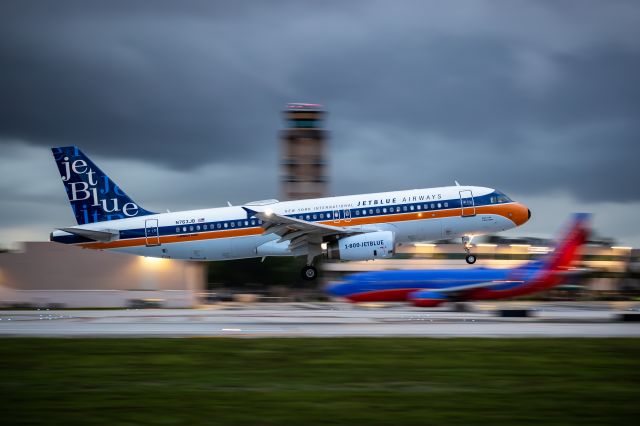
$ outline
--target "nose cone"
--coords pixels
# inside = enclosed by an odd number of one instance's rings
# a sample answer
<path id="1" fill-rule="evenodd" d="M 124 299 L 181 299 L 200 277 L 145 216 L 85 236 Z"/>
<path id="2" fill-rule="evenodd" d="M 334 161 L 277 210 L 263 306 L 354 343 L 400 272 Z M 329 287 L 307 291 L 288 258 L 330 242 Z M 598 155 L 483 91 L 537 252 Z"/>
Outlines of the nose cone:
<path id="1" fill-rule="evenodd" d="M 509 212 L 509 218 L 517 225 L 515 226 L 520 226 L 527 222 L 531 217 L 531 211 L 524 205 L 520 203 L 515 203 L 512 207 Z"/>

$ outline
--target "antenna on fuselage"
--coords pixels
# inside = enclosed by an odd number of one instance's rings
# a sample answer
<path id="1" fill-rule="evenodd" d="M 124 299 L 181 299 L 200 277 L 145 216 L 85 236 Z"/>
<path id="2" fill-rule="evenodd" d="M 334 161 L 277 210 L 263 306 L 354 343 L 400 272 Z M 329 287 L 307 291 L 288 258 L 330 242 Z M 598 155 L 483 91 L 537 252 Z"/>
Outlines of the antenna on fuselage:
<path id="1" fill-rule="evenodd" d="M 228 200 L 227 203 L 230 208 L 231 207 L 233 206 Z"/>
<path id="2" fill-rule="evenodd" d="M 456 180 L 454 180 L 456 186 L 460 186 L 459 182 Z"/>

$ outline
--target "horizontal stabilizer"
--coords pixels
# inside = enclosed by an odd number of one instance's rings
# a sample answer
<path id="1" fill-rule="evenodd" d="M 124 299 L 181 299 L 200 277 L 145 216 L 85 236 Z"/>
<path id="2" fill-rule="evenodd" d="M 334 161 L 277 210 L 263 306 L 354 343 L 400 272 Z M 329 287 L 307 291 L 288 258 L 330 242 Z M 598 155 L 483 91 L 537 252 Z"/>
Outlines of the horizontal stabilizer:
<path id="1" fill-rule="evenodd" d="M 69 227 L 71 228 L 57 228 L 63 231 L 68 233 L 83 237 L 96 241 L 103 242 L 107 242 L 114 241 L 119 239 L 119 232 L 114 230 L 101 230 L 101 231 Z"/>

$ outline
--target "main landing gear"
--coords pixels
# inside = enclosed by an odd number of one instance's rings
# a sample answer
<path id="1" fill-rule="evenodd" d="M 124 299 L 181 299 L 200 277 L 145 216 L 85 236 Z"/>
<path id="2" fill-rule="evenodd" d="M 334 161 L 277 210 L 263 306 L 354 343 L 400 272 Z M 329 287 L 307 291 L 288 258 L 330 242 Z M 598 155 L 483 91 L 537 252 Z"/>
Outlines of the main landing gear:
<path id="1" fill-rule="evenodd" d="M 312 281 L 316 279 L 318 274 L 317 269 L 313 266 L 313 262 L 316 257 L 322 254 L 323 250 L 321 244 L 319 243 L 317 244 L 310 244 L 308 247 L 307 260 L 307 264 L 302 268 L 301 273 L 302 278 L 306 281 Z"/>
<path id="2" fill-rule="evenodd" d="M 310 265 L 306 265 L 306 266 L 302 268 L 301 273 L 303 279 L 307 281 L 312 281 L 316 279 L 317 277 L 317 270 L 314 266 Z"/>
<path id="3" fill-rule="evenodd" d="M 474 254 L 470 253 L 471 245 L 471 241 L 472 237 L 468 236 L 463 236 L 462 239 L 462 243 L 463 243 L 466 254 L 465 259 L 468 264 L 473 264 L 476 262 L 477 258 Z"/>

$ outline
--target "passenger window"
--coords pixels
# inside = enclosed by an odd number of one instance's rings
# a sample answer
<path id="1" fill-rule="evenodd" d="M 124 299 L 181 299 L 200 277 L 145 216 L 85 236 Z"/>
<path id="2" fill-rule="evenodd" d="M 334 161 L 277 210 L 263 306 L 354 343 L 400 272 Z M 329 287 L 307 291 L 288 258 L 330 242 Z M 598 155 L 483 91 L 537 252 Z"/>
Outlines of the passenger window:
<path id="1" fill-rule="evenodd" d="M 235 222 L 231 221 L 233 222 L 230 222 L 230 226 L 233 227 L 235 227 Z"/>
<path id="2" fill-rule="evenodd" d="M 362 210 L 362 215 L 365 216 L 366 216 L 367 213 L 366 210 Z"/>
<path id="3" fill-rule="evenodd" d="M 194 229 L 193 226 L 190 226 L 189 229 L 190 232 L 193 232 Z"/>
<path id="4" fill-rule="evenodd" d="M 312 216 L 314 220 L 317 220 L 317 214 L 313 214 L 313 216 Z"/>
<path id="5" fill-rule="evenodd" d="M 310 220 L 310 215 L 306 215 L 306 220 Z"/>
<path id="6" fill-rule="evenodd" d="M 439 208 L 441 208 L 441 203 L 438 203 L 437 206 Z"/>
<path id="7" fill-rule="evenodd" d="M 445 202 L 444 205 L 445 208 L 449 207 L 448 206 L 448 202 Z"/>
<path id="8" fill-rule="evenodd" d="M 387 209 L 385 208 L 383 208 L 383 213 L 387 213 Z"/>
<path id="9" fill-rule="evenodd" d="M 200 225 L 197 225 L 196 227 L 196 231 L 197 229 L 198 231 L 201 229 Z"/>
<path id="10" fill-rule="evenodd" d="M 216 227 L 218 228 L 216 229 L 221 229 L 221 223 L 217 223 Z"/>
<path id="11" fill-rule="evenodd" d="M 379 214 L 380 213 L 380 209 L 378 208 L 376 208 L 376 214 Z"/>
<path id="12" fill-rule="evenodd" d="M 416 207 L 417 210 L 421 210 L 421 205 L 418 204 Z"/>
<path id="13" fill-rule="evenodd" d="M 249 224 L 248 220 L 247 222 L 246 220 L 244 223 L 245 226 L 248 226 Z"/>
<path id="14" fill-rule="evenodd" d="M 206 224 L 204 224 L 203 227 L 204 230 L 207 230 L 208 229 L 208 225 Z"/>
<path id="15" fill-rule="evenodd" d="M 355 210 L 356 217 L 357 216 L 361 215 L 360 214 L 360 211 L 359 210 Z"/>
<path id="16" fill-rule="evenodd" d="M 176 227 L 176 232 L 179 233 L 180 231 L 180 227 Z"/>
<path id="17" fill-rule="evenodd" d="M 324 219 L 324 214 L 322 213 L 320 213 L 319 217 L 321 218 L 319 219 Z"/>
<path id="18" fill-rule="evenodd" d="M 410 205 L 410 210 L 413 211 L 414 210 L 414 206 L 412 205 Z"/>
<path id="19" fill-rule="evenodd" d="M 228 224 L 226 221 L 224 224 L 224 228 L 228 228 Z"/>
<path id="20" fill-rule="evenodd" d="M 186 232 L 187 230 L 187 228 L 185 227 L 183 227 L 183 232 Z"/>
<path id="21" fill-rule="evenodd" d="M 372 215 L 373 213 L 373 209 L 369 209 L 369 214 Z"/>
<path id="22" fill-rule="evenodd" d="M 427 210 L 428 210 L 428 204 L 424 204 L 424 209 Z"/>
<path id="23" fill-rule="evenodd" d="M 327 213 L 327 218 L 331 218 L 331 213 Z"/>
<path id="24" fill-rule="evenodd" d="M 251 220 L 251 225 L 254 226 L 255 226 L 255 220 Z"/>
<path id="25" fill-rule="evenodd" d="M 432 208 L 430 209 L 434 209 L 435 207 L 434 203 L 431 203 L 430 207 Z"/>
<path id="26" fill-rule="evenodd" d="M 396 209 L 396 212 L 400 212 L 401 210 L 402 209 L 398 206 Z"/>

